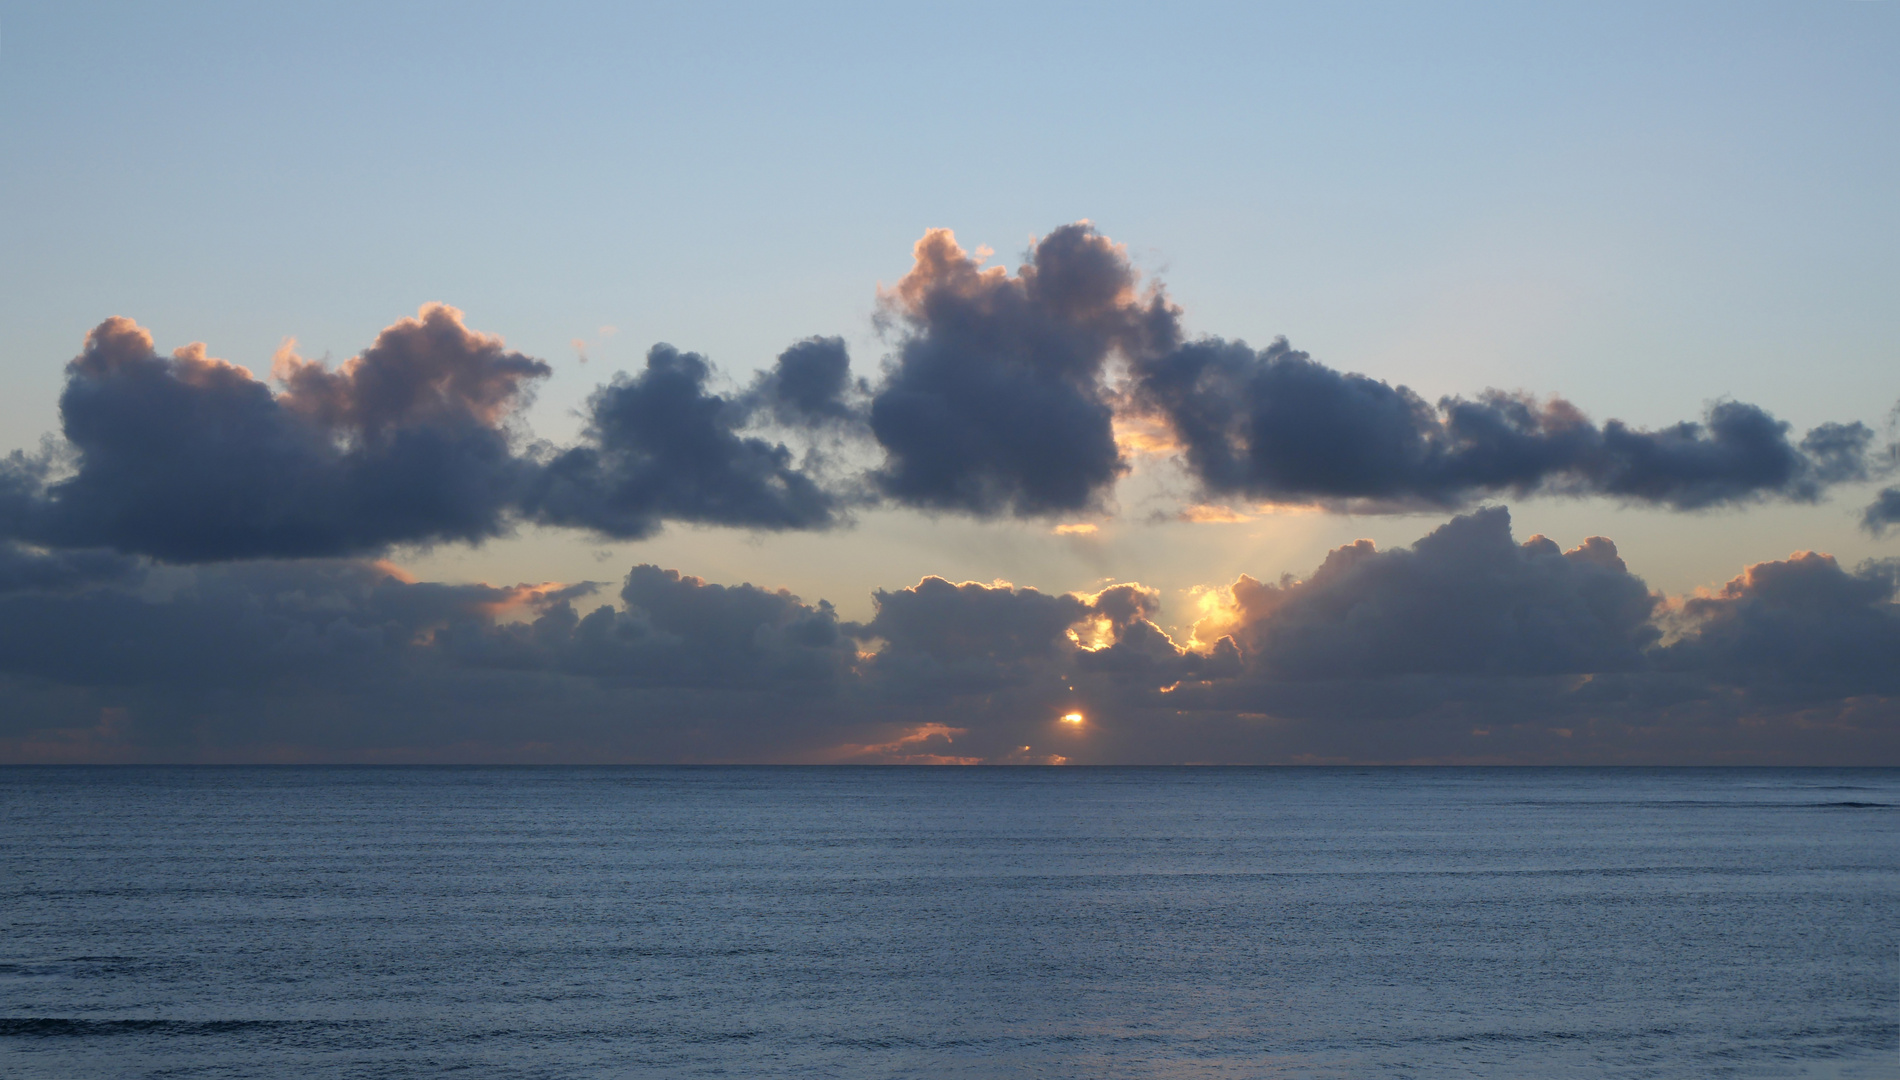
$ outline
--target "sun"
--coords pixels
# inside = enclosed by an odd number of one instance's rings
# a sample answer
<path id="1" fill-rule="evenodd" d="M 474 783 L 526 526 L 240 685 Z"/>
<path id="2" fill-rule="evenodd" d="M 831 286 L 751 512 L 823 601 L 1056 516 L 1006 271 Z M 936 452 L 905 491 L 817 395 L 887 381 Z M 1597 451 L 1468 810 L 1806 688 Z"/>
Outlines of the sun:
<path id="1" fill-rule="evenodd" d="M 1084 716 L 1079 712 L 1070 712 L 1060 717 L 1061 722 L 1066 724 L 1078 726 L 1084 724 Z"/>

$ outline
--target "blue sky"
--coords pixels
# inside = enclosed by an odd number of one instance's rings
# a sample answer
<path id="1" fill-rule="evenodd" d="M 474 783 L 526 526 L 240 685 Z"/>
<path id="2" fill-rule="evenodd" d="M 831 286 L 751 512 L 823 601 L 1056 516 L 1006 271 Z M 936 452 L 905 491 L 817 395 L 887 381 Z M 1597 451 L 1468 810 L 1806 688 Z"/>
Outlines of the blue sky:
<path id="1" fill-rule="evenodd" d="M 436 300 L 554 369 L 525 419 L 539 438 L 573 439 L 587 392 L 661 341 L 701 352 L 739 383 L 805 335 L 842 335 L 858 374 L 872 378 L 897 345 L 871 325 L 879 288 L 902 279 L 924 229 L 943 226 L 1013 270 L 1036 236 L 1087 218 L 1183 308 L 1186 329 L 1263 346 L 1281 334 L 1328 366 L 1410 386 L 1428 399 L 1496 388 L 1562 395 L 1594 418 L 1660 428 L 1726 398 L 1759 405 L 1802 431 L 1828 420 L 1882 426 L 1900 395 L 1900 7 L 1891 4 L 1309 5 L 1012 5 L 324 5 L 0 5 L 0 429 L 12 449 L 56 430 L 64 366 L 100 319 L 124 314 L 150 330 L 161 354 L 193 340 L 263 376 L 285 336 L 308 358 L 348 359 L 391 323 Z M 1141 466 L 1095 538 L 1052 537 L 1048 524 L 867 509 L 847 532 L 770 534 L 683 524 L 637 542 L 524 526 L 511 538 L 390 553 L 414 574 L 443 581 L 617 580 L 633 562 L 653 562 L 718 581 L 783 585 L 868 620 L 872 588 L 901 589 L 926 573 L 1065 591 L 1136 579 L 1164 591 L 1163 626 L 1184 628 L 1189 586 L 1311 572 L 1331 549 L 1363 536 L 1402 546 L 1441 526 L 1450 513 L 1274 515 L 1235 525 L 1147 524 L 1154 500 L 1181 478 Z M 1605 533 L 1653 588 L 1680 594 L 1809 547 L 1854 564 L 1897 551 L 1857 526 L 1875 483 L 1839 487 L 1818 504 L 1769 503 L 1682 513 L 1598 497 L 1510 499 L 1516 536 L 1547 531 L 1565 547 Z"/>

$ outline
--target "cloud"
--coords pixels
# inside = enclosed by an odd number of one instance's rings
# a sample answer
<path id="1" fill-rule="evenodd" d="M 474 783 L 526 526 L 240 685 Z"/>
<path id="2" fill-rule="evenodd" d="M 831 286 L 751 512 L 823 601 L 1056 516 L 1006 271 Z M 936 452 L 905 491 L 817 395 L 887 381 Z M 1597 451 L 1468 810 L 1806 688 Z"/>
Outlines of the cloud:
<path id="1" fill-rule="evenodd" d="M 1689 632 L 1660 652 L 1659 663 L 1664 669 L 1704 672 L 1734 685 L 1798 687 L 1828 697 L 1863 694 L 1900 694 L 1900 604 L 1894 603 L 1900 578 L 1900 560 L 1872 561 L 1851 572 L 1843 569 L 1831 555 L 1800 551 L 1785 560 L 1754 564 L 1711 595 L 1686 598 L 1680 609 Z"/>
<path id="2" fill-rule="evenodd" d="M 1242 656 L 1235 678 L 1184 683 L 1169 695 L 1177 727 L 1198 733 L 1214 760 L 1355 761 L 1678 763 L 1900 761 L 1900 607 L 1893 604 L 1897 564 L 1877 562 L 1847 573 L 1830 557 L 1808 553 L 1754 566 L 1713 594 L 1672 601 L 1653 594 L 1626 568 L 1611 541 L 1597 536 L 1566 552 L 1544 537 L 1513 542 L 1505 510 L 1494 508 L 1454 519 L 1408 548 L 1379 551 L 1367 540 L 1336 549 L 1311 577 L 1264 584 L 1245 575 L 1206 606 L 1194 638 L 1230 634 Z M 1255 724 L 1250 735 L 1231 726 L 1248 717 Z"/>
<path id="3" fill-rule="evenodd" d="M 884 683 L 912 693 L 966 692 L 1024 683 L 1048 673 L 1053 665 L 1069 659 L 1075 646 L 1067 631 L 1090 616 L 1090 605 L 1076 596 L 1019 589 L 1006 582 L 955 584 L 933 575 L 906 589 L 875 591 L 876 616 L 858 632 L 862 637 L 882 641 L 870 669 Z"/>
<path id="4" fill-rule="evenodd" d="M 825 528 L 837 523 L 838 499 L 799 468 L 786 445 L 739 433 L 753 418 L 748 403 L 706 391 L 712 368 L 703 356 L 660 344 L 648 351 L 644 370 L 636 377 L 619 376 L 593 393 L 586 408 L 587 426 L 580 444 L 554 453 L 535 472 L 523 498 L 523 514 L 540 523 L 583 528 L 616 538 L 642 538 L 656 533 L 668 520 L 772 530 Z M 783 357 L 770 385 L 775 406 L 799 408 L 831 399 L 784 396 L 812 390 L 827 372 L 827 345 L 798 353 L 789 368 Z"/>
<path id="5" fill-rule="evenodd" d="M 481 541 L 505 534 L 522 518 L 624 538 L 649 537 L 668 520 L 770 530 L 824 528 L 836 524 L 841 497 L 820 486 L 783 445 L 741 432 L 762 418 L 802 427 L 849 422 L 861 386 L 851 383 L 841 341 L 813 338 L 792 347 L 749 395 L 724 396 L 708 390 L 711 366 L 699 355 L 655 345 L 641 374 L 602 386 L 589 398 L 586 433 L 576 446 L 518 451 L 527 440 L 518 418 L 549 365 L 506 349 L 500 338 L 467 329 L 460 312 L 438 303 L 385 329 L 370 348 L 334 370 L 281 349 L 272 370 L 280 391 L 193 344 L 161 358 L 146 330 L 121 317 L 100 324 L 71 365 L 61 403 L 64 443 L 0 461 L 0 533 L 46 547 L 111 549 L 185 563 L 261 558 L 330 557 L 378 553 L 394 545 Z"/>
<path id="6" fill-rule="evenodd" d="M 60 407 L 73 473 L 50 482 L 51 463 L 17 455 L 9 461 L 0 506 L 8 530 L 21 539 L 58 547 L 104 547 L 184 562 L 275 556 L 321 556 L 379 551 L 391 544 L 481 540 L 502 533 L 526 468 L 513 454 L 507 422 L 530 398 L 532 383 L 550 373 L 546 364 L 506 350 L 500 339 L 468 330 L 453 308 L 433 304 L 384 330 L 374 345 L 333 372 L 284 350 L 275 370 L 285 389 L 276 393 L 242 368 L 208 356 L 198 343 L 159 357 L 148 332 L 126 318 L 111 318 L 89 333 L 82 354 L 70 363 Z"/>
<path id="7" fill-rule="evenodd" d="M 1881 490 L 1863 512 L 1862 525 L 1870 532 L 1877 536 L 1883 535 L 1887 528 L 1900 523 L 1900 487 L 1890 487 Z"/>
<path id="8" fill-rule="evenodd" d="M 798 342 L 781 352 L 770 370 L 761 374 L 752 391 L 750 405 L 780 425 L 788 427 L 814 427 L 856 425 L 864 423 L 862 399 L 868 394 L 868 385 L 851 375 L 848 351 L 841 337 L 811 337 Z"/>
<path id="9" fill-rule="evenodd" d="M 439 761 L 444 754 L 516 754 L 529 745 L 560 746 L 569 756 L 639 752 L 673 760 L 700 755 L 777 760 L 850 729 L 845 722 L 814 736 L 801 725 L 801 715 L 826 716 L 858 653 L 827 604 L 808 605 L 783 590 L 715 585 L 651 566 L 634 567 L 621 589 L 622 606 L 574 610 L 593 585 L 455 585 L 409 581 L 387 564 L 348 560 L 301 560 L 155 569 L 139 586 L 0 593 L 0 757 L 24 757 L 28 746 L 69 757 L 82 742 L 100 756 L 256 760 L 280 754 L 360 761 L 385 753 Z M 95 719 L 114 709 L 117 749 L 99 746 Z"/>
<path id="10" fill-rule="evenodd" d="M 144 567 L 136 560 L 108 550 L 37 551 L 10 542 L 0 541 L 0 594 L 31 591 L 50 592 L 67 592 L 97 584 L 116 583 L 134 583 L 143 577 Z"/>
<path id="11" fill-rule="evenodd" d="M 1889 527 L 1900 524 L 1900 487 L 1888 487 L 1881 490 L 1863 512 L 1862 525 L 1867 531 L 1877 537 L 1883 535 Z M 1895 437 L 1900 430 L 1900 404 L 1890 412 L 1886 427 L 1888 438 L 1886 445 L 1874 455 L 1869 471 L 1876 476 L 1889 476 L 1900 471 L 1900 437 Z"/>
<path id="12" fill-rule="evenodd" d="M 566 673 L 591 675 L 622 685 L 716 688 L 764 688 L 779 693 L 818 693 L 837 686 L 849 673 L 857 652 L 828 601 L 809 606 L 788 592 L 749 585 L 721 586 L 649 564 L 631 569 L 621 591 L 622 611 L 603 605 L 581 618 L 564 599 L 553 604 L 526 631 L 526 641 L 538 649 L 543 665 Z M 485 647 L 509 635 L 484 628 L 477 638 Z"/>
<path id="13" fill-rule="evenodd" d="M 1005 687 L 1041 686 L 1046 690 L 1068 686 L 1074 672 L 1091 672 L 1155 686 L 1197 675 L 1237 670 L 1238 658 L 1230 641 L 1199 653 L 1180 646 L 1151 620 L 1160 610 L 1160 594 L 1133 582 L 1113 585 L 1093 595 L 1049 594 L 1005 582 L 956 584 L 933 575 L 906 589 L 873 592 L 877 613 L 871 622 L 852 629 L 858 637 L 883 643 L 866 670 L 872 682 L 885 691 L 912 697 L 986 692 Z"/>
<path id="14" fill-rule="evenodd" d="M 885 495 L 906 506 L 987 516 L 1048 515 L 1097 508 L 1126 465 L 1116 444 L 1113 409 L 1103 372 L 1112 354 L 1142 354 L 1170 347 L 1178 336 L 1177 313 L 1158 292 L 1143 295 L 1127 254 L 1085 222 L 1061 227 L 1037 243 L 1015 277 L 964 252 L 948 229 L 931 229 L 915 247 L 915 266 L 884 298 L 886 318 L 902 329 L 902 338 L 871 403 L 870 426 L 888 458 L 874 478 Z"/>
<path id="15" fill-rule="evenodd" d="M 934 753 L 935 748 L 947 749 L 960 737 L 968 734 L 968 729 L 953 727 L 945 723 L 931 722 L 914 725 L 887 742 L 875 744 L 845 744 L 826 751 L 822 756 L 826 761 L 910 765 L 971 765 L 985 763 L 983 758 Z"/>
<path id="16" fill-rule="evenodd" d="M 1308 579 L 1266 584 L 1244 575 L 1229 588 L 1230 604 L 1195 627 L 1197 639 L 1228 632 L 1240 644 L 1250 675 L 1278 680 L 1369 678 L 1408 674 L 1539 675 L 1630 670 L 1644 665 L 1644 651 L 1661 636 L 1650 620 L 1658 599 L 1626 568 L 1611 541 L 1595 536 L 1566 553 L 1546 537 L 1534 536 L 1520 544 L 1512 540 L 1508 510 L 1493 507 L 1450 521 L 1409 548 L 1378 551 L 1369 540 L 1335 549 Z"/>
<path id="17" fill-rule="evenodd" d="M 1612 419 L 1599 427 L 1569 402 L 1488 391 L 1474 400 L 1449 396 L 1432 405 L 1408 388 L 1328 368 L 1279 340 L 1263 351 L 1211 337 L 1135 359 L 1130 388 L 1131 406 L 1167 421 L 1183 448 L 1190 473 L 1206 494 L 1271 502 L 1345 502 L 1357 510 L 1457 508 L 1490 493 L 1600 495 L 1688 510 L 1776 497 L 1799 501 L 1816 500 L 1827 485 L 1860 478 L 1872 432 L 1862 424 L 1823 424 L 1797 444 L 1788 441 L 1788 426 L 1753 405 L 1725 401 L 1711 406 L 1704 420 L 1646 432 Z"/>
<path id="18" fill-rule="evenodd" d="M 1756 565 L 1711 593 L 1669 601 L 1651 594 L 1601 537 L 1564 551 L 1544 537 L 1515 541 L 1502 509 L 1456 518 L 1408 548 L 1340 547 L 1306 580 L 1243 578 L 1217 594 L 1185 647 L 1160 629 L 1161 594 L 1132 582 L 1084 595 L 932 578 L 875 594 L 876 616 L 864 625 L 840 621 L 830 605 L 764 586 L 715 584 L 651 565 L 633 567 L 613 604 L 587 604 L 591 583 L 496 586 L 414 582 L 388 564 L 336 559 L 165 567 L 129 560 L 60 568 L 31 550 L 9 553 L 34 568 L 0 596 L 0 759 L 170 760 L 1311 761 L 1679 762 L 1900 761 L 1900 612 L 1894 602 L 1899 563 L 1873 563 L 1849 572 L 1821 554 Z"/>

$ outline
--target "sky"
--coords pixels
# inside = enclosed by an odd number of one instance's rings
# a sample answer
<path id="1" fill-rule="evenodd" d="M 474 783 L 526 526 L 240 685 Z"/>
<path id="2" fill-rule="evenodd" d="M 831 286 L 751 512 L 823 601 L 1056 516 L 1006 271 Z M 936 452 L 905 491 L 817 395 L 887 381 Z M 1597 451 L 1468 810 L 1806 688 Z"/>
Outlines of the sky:
<path id="1" fill-rule="evenodd" d="M 959 763 L 1900 764 L 1900 67 L 1900 8 L 1888 3 L 1596 5 L 680 5 L 0 5 L 0 380 L 0 616 L 0 761 L 693 761 Z"/>

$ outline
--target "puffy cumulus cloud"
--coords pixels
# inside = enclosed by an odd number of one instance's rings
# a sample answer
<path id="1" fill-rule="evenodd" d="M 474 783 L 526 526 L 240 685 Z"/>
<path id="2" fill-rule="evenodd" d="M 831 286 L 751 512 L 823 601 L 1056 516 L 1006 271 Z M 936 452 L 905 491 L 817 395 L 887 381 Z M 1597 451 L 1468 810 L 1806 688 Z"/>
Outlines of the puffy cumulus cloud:
<path id="1" fill-rule="evenodd" d="M 869 391 L 866 381 L 851 374 L 848 351 L 843 340 L 836 337 L 811 337 L 796 343 L 778 355 L 772 368 L 760 375 L 749 395 L 748 406 L 779 426 L 798 428 L 848 427 L 862 424 Z"/>
<path id="2" fill-rule="evenodd" d="M 904 334 L 870 405 L 870 427 L 888 457 L 874 479 L 887 496 L 905 505 L 983 515 L 1047 515 L 1095 507 L 1126 466 L 1116 443 L 1114 411 L 1103 373 L 1112 355 L 1138 356 L 1169 349 L 1179 336 L 1177 312 L 1158 291 L 1144 294 L 1126 252 L 1084 222 L 1059 228 L 1035 245 L 1016 277 L 965 252 L 947 229 L 930 230 L 916 245 L 914 267 L 884 298 L 885 316 Z"/>
<path id="3" fill-rule="evenodd" d="M 1460 506 L 1488 493 L 1602 495 L 1687 510 L 1775 497 L 1811 502 L 1830 484 L 1864 477 L 1871 432 L 1864 424 L 1823 424 L 1795 444 L 1786 425 L 1755 406 L 1727 401 L 1711 406 L 1703 422 L 1686 422 L 1655 431 L 1637 430 L 1615 420 L 1597 426 L 1570 402 L 1489 391 L 1474 399 L 1447 397 L 1432 405 L 1408 388 L 1328 368 L 1279 340 L 1263 351 L 1212 337 L 1135 359 L 1129 393 L 1133 407 L 1164 419 L 1176 435 L 1191 474 L 1207 494 L 1275 502 L 1349 503 L 1359 510 Z"/>
<path id="4" fill-rule="evenodd" d="M 1707 672 L 1729 683 L 1752 686 L 1774 685 L 1829 695 L 1900 694 L 1900 605 L 1895 602 L 1900 576 L 1900 560 L 1870 562 L 1853 571 L 1844 570 L 1832 556 L 1802 551 L 1785 560 L 1755 564 L 1711 594 L 1684 599 L 1679 610 L 1688 632 L 1661 652 L 1660 663 L 1664 669 Z"/>
<path id="5" fill-rule="evenodd" d="M 549 374 L 547 365 L 505 349 L 500 339 L 468 330 L 455 309 L 432 305 L 384 330 L 373 346 L 332 372 L 284 351 L 277 364 L 281 393 L 194 344 L 160 357 L 149 333 L 127 318 L 110 318 L 88 334 L 81 354 L 70 363 L 60 407 L 72 474 L 51 482 L 48 464 L 18 455 L 10 460 L 0 508 L 13 535 L 48 546 L 109 548 L 183 562 L 274 556 L 320 556 L 376 551 L 391 544 L 483 539 L 501 532 L 527 467 L 513 455 L 507 421 L 528 399 L 533 381 Z"/>
<path id="6" fill-rule="evenodd" d="M 1176 743 L 1202 746 L 1209 760 L 1512 762 L 1838 763 L 1900 760 L 1900 610 L 1893 602 L 1897 572 L 1893 564 L 1870 564 L 1852 573 L 1813 553 L 1755 566 L 1713 594 L 1672 601 L 1653 594 L 1627 569 L 1609 539 L 1593 537 L 1567 552 L 1540 535 L 1515 543 L 1505 510 L 1491 509 L 1455 519 L 1410 547 L 1379 552 L 1368 540 L 1338 548 L 1308 579 L 1266 584 L 1244 576 L 1228 589 L 1209 594 L 1194 637 L 1230 634 L 1241 653 L 1241 671 L 1232 679 L 1185 683 L 1169 696 Z"/>
<path id="7" fill-rule="evenodd" d="M 580 444 L 552 455 L 536 473 L 523 502 L 525 514 L 542 523 L 585 528 L 611 537 L 638 538 L 652 535 L 668 520 L 776 530 L 822 528 L 835 523 L 839 500 L 801 470 L 786 445 L 739 433 L 753 418 L 753 407 L 740 399 L 707 392 L 711 367 L 702 356 L 661 344 L 648 351 L 644 370 L 636 377 L 619 376 L 589 397 L 585 436 Z M 782 358 L 765 389 L 775 407 L 794 412 L 838 401 L 837 388 L 825 386 L 838 353 L 822 343 Z"/>
<path id="8" fill-rule="evenodd" d="M 1881 490 L 1863 512 L 1862 523 L 1867 530 L 1877 536 L 1883 535 L 1888 528 L 1900 523 L 1900 487 L 1890 487 Z"/>
<path id="9" fill-rule="evenodd" d="M 1900 487 L 1888 487 L 1879 491 L 1874 501 L 1865 508 L 1862 518 L 1862 526 L 1875 536 L 1884 535 L 1888 528 L 1900 524 Z M 1872 470 L 1876 475 L 1887 476 L 1900 471 L 1900 438 L 1893 437 L 1900 428 L 1900 404 L 1889 415 L 1887 428 L 1889 440 L 1875 457 Z"/>
<path id="10" fill-rule="evenodd" d="M 1378 551 L 1369 540 L 1336 549 L 1308 579 L 1266 584 L 1244 575 L 1229 589 L 1230 602 L 1196 627 L 1196 638 L 1220 629 L 1237 639 L 1252 675 L 1276 680 L 1371 678 L 1409 674 L 1538 675 L 1632 670 L 1643 665 L 1645 650 L 1661 636 L 1651 617 L 1659 599 L 1627 569 L 1610 540 L 1595 536 L 1567 552 L 1543 535 L 1515 543 L 1506 509 L 1490 508 L 1450 521 L 1409 548 Z"/>
<path id="11" fill-rule="evenodd" d="M 840 499 L 805 470 L 785 445 L 741 433 L 758 422 L 809 429 L 848 425 L 862 412 L 863 385 L 850 379 L 844 347 L 837 339 L 809 339 L 790 348 L 749 392 L 723 396 L 707 389 L 712 370 L 703 357 L 661 345 L 650 351 L 643 373 L 602 386 L 589 398 L 586 434 L 576 446 L 523 451 L 519 414 L 550 367 L 465 326 L 460 312 L 438 303 L 383 330 L 371 347 L 334 370 L 281 349 L 272 370 L 279 390 L 194 344 L 160 357 L 149 333 L 126 318 L 108 319 L 88 335 L 81 355 L 70 363 L 61 408 L 64 442 L 0 460 L 0 534 L 51 548 L 109 548 L 185 564 L 255 558 L 330 557 L 377 553 L 393 545 L 483 541 L 526 519 L 619 537 L 644 537 L 671 520 L 762 529 L 824 528 L 836 523 Z"/>

